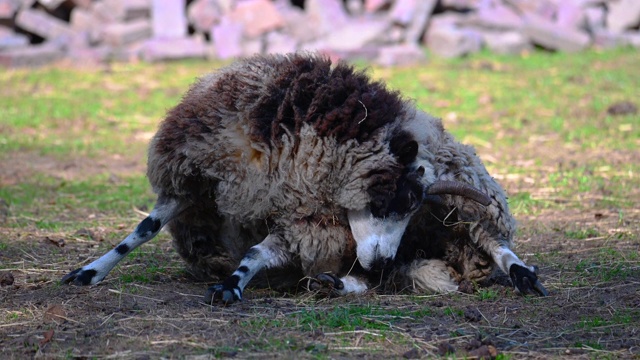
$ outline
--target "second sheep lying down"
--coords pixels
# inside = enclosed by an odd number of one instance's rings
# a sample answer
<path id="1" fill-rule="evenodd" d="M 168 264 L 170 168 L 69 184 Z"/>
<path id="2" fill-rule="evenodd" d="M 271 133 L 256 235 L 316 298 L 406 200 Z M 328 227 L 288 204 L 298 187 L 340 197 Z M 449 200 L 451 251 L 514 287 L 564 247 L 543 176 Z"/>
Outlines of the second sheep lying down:
<path id="1" fill-rule="evenodd" d="M 123 242 L 97 260 L 64 276 L 63 282 L 81 285 L 96 284 L 133 249 L 154 237 L 165 225 L 173 237 L 174 245 L 192 273 L 204 279 L 227 279 L 207 290 L 206 302 L 218 300 L 228 303 L 239 300 L 249 280 L 264 269 L 284 269 L 270 278 L 270 285 L 278 288 L 278 279 L 312 277 L 320 285 L 328 283 L 340 294 L 363 292 L 370 287 L 366 280 L 348 273 L 355 261 L 367 276 L 391 271 L 390 281 L 413 286 L 418 290 L 455 291 L 457 280 L 485 278 L 495 266 L 511 276 L 515 287 L 522 293 L 535 292 L 546 295 L 532 268 L 525 265 L 511 250 L 516 224 L 508 209 L 506 197 L 500 186 L 490 177 L 471 147 L 459 144 L 444 129 L 440 121 L 415 108 L 413 104 L 342 62 L 332 67 L 330 60 L 312 55 L 291 55 L 258 56 L 242 61 L 204 77 L 194 84 L 177 106 L 169 111 L 150 145 L 147 175 L 158 198 L 155 208 Z M 461 222 L 452 227 L 445 223 L 454 218 Z"/>

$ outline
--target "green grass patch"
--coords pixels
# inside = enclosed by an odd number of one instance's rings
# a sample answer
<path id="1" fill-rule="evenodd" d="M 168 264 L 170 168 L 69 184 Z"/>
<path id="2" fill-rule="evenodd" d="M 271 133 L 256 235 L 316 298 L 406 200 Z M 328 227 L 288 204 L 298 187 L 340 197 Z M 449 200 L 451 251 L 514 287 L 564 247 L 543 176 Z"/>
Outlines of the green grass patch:
<path id="1" fill-rule="evenodd" d="M 29 181 L 0 188 L 0 198 L 4 199 L 10 206 L 10 212 L 13 220 L 8 222 L 9 226 L 16 227 L 34 226 L 40 229 L 57 230 L 68 230 L 92 224 L 101 216 L 131 216 L 135 207 L 146 211 L 153 206 L 155 199 L 147 180 L 143 175 L 124 178 L 114 184 L 108 174 L 104 174 L 78 181 L 67 181 L 43 175 L 37 176 Z"/>

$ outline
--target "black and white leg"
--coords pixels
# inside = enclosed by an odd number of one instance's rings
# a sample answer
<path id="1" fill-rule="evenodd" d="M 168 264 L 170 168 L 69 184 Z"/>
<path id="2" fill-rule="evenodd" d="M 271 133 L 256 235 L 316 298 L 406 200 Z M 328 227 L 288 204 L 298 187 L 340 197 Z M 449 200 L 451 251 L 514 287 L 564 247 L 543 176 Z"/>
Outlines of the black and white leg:
<path id="1" fill-rule="evenodd" d="M 153 210 L 119 245 L 91 263 L 73 271 L 66 275 L 61 279 L 62 283 L 78 285 L 92 285 L 97 283 L 104 279 L 107 274 L 112 270 L 115 265 L 134 249 L 155 237 L 161 229 L 166 224 L 179 213 L 180 209 L 179 203 L 174 199 L 165 199 L 159 198 L 157 203 Z"/>
<path id="2" fill-rule="evenodd" d="M 355 276 L 347 275 L 341 278 L 331 273 L 322 273 L 313 278 L 309 279 L 307 287 L 309 291 L 315 291 L 329 295 L 342 296 L 350 294 L 362 294 L 368 290 L 367 282 Z"/>
<path id="3" fill-rule="evenodd" d="M 289 253 L 282 249 L 278 235 L 270 234 L 261 243 L 250 248 L 242 259 L 237 270 L 220 284 L 214 285 L 208 288 L 204 298 L 205 303 L 210 304 L 219 301 L 226 305 L 238 301 L 242 300 L 243 290 L 256 273 L 263 269 L 282 266 L 288 263 L 291 257 Z"/>
<path id="4" fill-rule="evenodd" d="M 532 266 L 528 266 L 513 253 L 510 249 L 503 247 L 497 247 L 497 250 L 492 253 L 494 260 L 503 271 L 509 275 L 516 290 L 523 295 L 530 294 L 537 294 L 541 296 L 548 296 L 548 292 L 540 282 L 536 274 L 535 268 Z"/>

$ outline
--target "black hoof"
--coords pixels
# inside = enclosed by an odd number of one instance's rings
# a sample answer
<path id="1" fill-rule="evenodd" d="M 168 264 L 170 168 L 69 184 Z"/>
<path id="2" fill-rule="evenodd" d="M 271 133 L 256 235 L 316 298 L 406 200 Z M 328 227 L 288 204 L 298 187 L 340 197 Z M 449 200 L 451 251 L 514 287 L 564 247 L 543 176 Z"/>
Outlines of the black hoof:
<path id="1" fill-rule="evenodd" d="M 81 268 L 75 270 L 64 276 L 61 280 L 62 283 L 67 284 L 71 284 L 81 286 L 92 285 L 92 280 L 96 277 L 97 271 L 93 269 L 84 270 Z"/>
<path id="2" fill-rule="evenodd" d="M 514 286 L 520 293 L 524 295 L 531 294 L 536 294 L 542 296 L 548 296 L 548 291 L 544 287 L 539 281 L 536 274 L 527 268 L 516 264 L 513 264 L 510 268 L 509 273 L 511 279 Z"/>
<path id="3" fill-rule="evenodd" d="M 336 290 L 340 290 L 344 289 L 344 285 L 341 279 L 335 275 L 331 273 L 322 273 L 317 275 L 313 278 L 309 278 L 307 286 L 308 290 L 317 292 L 321 294 L 333 295 Z"/>
<path id="4" fill-rule="evenodd" d="M 204 298 L 204 302 L 211 305 L 211 304 L 220 302 L 224 305 L 229 305 L 237 301 L 242 301 L 242 290 L 237 287 L 229 288 L 224 285 L 226 284 L 217 284 L 208 288 L 205 294 Z"/>

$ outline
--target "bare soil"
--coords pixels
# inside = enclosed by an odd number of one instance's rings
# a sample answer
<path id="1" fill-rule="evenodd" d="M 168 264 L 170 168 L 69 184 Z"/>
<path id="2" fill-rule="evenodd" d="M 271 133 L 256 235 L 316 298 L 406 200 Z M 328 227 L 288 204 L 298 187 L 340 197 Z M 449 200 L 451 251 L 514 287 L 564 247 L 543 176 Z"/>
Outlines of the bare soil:
<path id="1" fill-rule="evenodd" d="M 307 293 L 278 293 L 273 291 L 248 289 L 243 302 L 228 307 L 204 305 L 201 298 L 208 284 L 196 282 L 186 274 L 166 235 L 144 246 L 144 256 L 126 258 L 100 285 L 88 287 L 63 286 L 58 281 L 65 273 L 98 257 L 118 241 L 103 240 L 112 232 L 123 238 L 139 219 L 123 219 L 123 227 L 82 229 L 73 234 L 0 226 L 0 238 L 8 246 L 0 249 L 0 262 L 6 270 L 0 280 L 0 358 L 6 358 L 188 358 L 414 358 L 442 356 L 461 358 L 640 358 L 640 269 L 637 255 L 640 248 L 640 210 L 636 208 L 594 208 L 586 201 L 585 206 L 555 207 L 532 216 L 521 216 L 517 252 L 527 263 L 539 265 L 539 277 L 550 292 L 549 298 L 525 297 L 516 294 L 503 276 L 485 288 L 470 287 L 470 292 L 444 295 L 381 295 L 372 293 L 365 296 L 326 299 Z M 109 169 L 115 176 L 144 172 L 142 161 L 123 158 L 61 160 L 22 152 L 12 157 L 20 161 L 2 164 L 0 184 L 14 184 L 35 173 L 43 173 L 70 179 Z M 562 162 L 586 161 L 588 154 L 568 154 L 565 159 L 551 148 L 529 147 L 531 158 L 549 159 L 531 172 L 543 172 Z M 527 191 L 555 202 L 576 200 L 555 197 L 519 177 L 507 176 L 502 181 L 509 193 Z M 144 273 L 151 258 L 164 269 L 150 274 L 146 280 L 123 281 L 124 275 Z M 339 317 L 328 316 L 343 308 L 371 308 L 377 311 Z M 633 151 L 598 155 L 609 156 L 617 162 L 635 161 Z M 569 232 L 590 229 L 586 236 L 568 236 Z M 580 199 L 597 198 L 603 194 L 578 194 Z M 521 160 L 514 157 L 498 160 L 514 163 Z"/>

